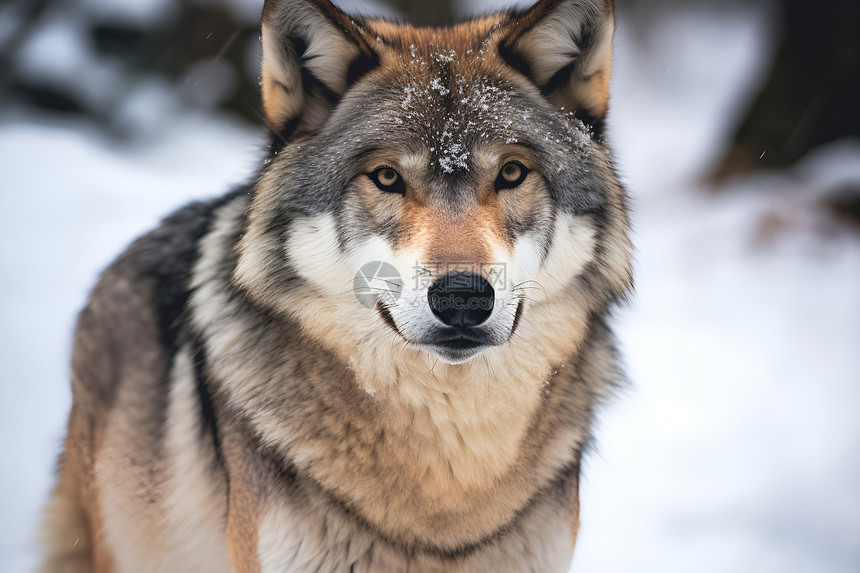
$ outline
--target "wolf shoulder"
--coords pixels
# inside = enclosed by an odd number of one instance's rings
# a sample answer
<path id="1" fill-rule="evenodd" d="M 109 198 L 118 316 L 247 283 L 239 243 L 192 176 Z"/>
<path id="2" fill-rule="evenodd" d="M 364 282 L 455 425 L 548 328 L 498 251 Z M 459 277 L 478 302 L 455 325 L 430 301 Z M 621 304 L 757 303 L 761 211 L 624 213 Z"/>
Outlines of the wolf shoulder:
<path id="1" fill-rule="evenodd" d="M 200 254 L 200 241 L 211 228 L 216 212 L 224 205 L 248 195 L 248 189 L 243 187 L 215 199 L 187 204 L 163 219 L 159 225 L 134 241 L 103 271 L 79 315 L 75 331 L 72 358 L 73 395 L 78 406 L 91 405 L 95 413 L 110 406 L 112 397 L 125 376 L 133 371 L 145 371 L 166 376 L 169 356 L 177 350 L 183 336 L 185 307 L 189 296 L 192 269 Z"/>

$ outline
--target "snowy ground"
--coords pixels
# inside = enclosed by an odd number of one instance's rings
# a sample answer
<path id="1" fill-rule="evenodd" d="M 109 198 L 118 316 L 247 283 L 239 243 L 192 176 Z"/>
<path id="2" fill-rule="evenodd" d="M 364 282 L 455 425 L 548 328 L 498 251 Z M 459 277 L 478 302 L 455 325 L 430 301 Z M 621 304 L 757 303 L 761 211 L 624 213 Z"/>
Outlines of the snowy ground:
<path id="1" fill-rule="evenodd" d="M 582 495 L 582 530 L 572 572 L 747 573 L 850 573 L 860 569 L 860 239 L 838 230 L 812 208 L 808 189 L 825 190 L 842 181 L 860 181 L 860 142 L 845 141 L 824 149 L 787 174 L 761 175 L 729 183 L 715 194 L 694 182 L 714 158 L 734 112 L 747 98 L 768 56 L 762 37 L 766 13 L 737 9 L 728 13 L 689 11 L 644 22 L 620 15 L 612 134 L 620 165 L 635 201 L 638 294 L 631 308 L 619 313 L 618 326 L 633 385 L 603 413 L 597 452 L 586 463 Z M 122 147 L 85 127 L 7 112 L 0 113 L 0 356 L 4 397 L 0 408 L 0 571 L 27 571 L 33 563 L 31 535 L 48 489 L 69 403 L 67 368 L 73 319 L 97 273 L 127 242 L 189 198 L 214 195 L 251 174 L 261 135 L 223 118 L 172 116 L 146 141 Z"/>

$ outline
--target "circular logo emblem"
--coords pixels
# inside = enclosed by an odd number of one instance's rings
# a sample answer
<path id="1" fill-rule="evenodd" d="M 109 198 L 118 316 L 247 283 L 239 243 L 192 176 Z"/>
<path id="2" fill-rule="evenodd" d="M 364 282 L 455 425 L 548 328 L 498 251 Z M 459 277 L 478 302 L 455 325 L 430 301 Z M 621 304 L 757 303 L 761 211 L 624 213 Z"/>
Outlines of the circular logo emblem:
<path id="1" fill-rule="evenodd" d="M 353 291 L 358 302 L 367 308 L 374 309 L 378 301 L 388 304 L 392 304 L 399 298 L 403 288 L 403 281 L 396 268 L 389 263 L 381 261 L 372 261 L 362 266 L 356 274 L 353 281 Z"/>

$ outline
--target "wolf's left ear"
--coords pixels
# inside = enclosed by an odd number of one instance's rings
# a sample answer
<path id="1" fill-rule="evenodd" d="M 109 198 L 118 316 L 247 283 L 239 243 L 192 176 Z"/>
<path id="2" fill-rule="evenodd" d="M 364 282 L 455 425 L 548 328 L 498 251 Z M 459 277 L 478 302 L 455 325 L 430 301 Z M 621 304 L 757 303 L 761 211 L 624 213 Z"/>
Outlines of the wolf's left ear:
<path id="1" fill-rule="evenodd" d="M 532 7 L 520 13 L 513 14 L 499 46 L 500 55 L 513 67 L 529 78 L 552 104 L 577 112 L 585 122 L 593 124 L 603 119 L 608 109 L 614 27 L 614 9 L 612 0 L 540 0 Z"/>
<path id="2" fill-rule="evenodd" d="M 349 86 L 365 73 L 378 65 L 378 57 L 365 40 L 360 22 L 348 16 L 328 0 L 266 0 L 263 11 L 262 26 L 263 56 L 261 82 L 264 113 L 269 127 L 285 141 L 297 134 L 312 132 L 320 128 Z"/>

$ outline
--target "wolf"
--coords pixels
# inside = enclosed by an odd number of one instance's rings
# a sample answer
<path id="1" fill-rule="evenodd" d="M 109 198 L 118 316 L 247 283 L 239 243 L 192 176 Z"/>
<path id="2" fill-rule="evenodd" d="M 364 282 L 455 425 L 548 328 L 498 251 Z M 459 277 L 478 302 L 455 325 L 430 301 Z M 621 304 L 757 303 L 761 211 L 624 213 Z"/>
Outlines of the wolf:
<path id="1" fill-rule="evenodd" d="M 533 6 L 445 26 L 424 26 L 348 15 L 327 0 L 266 0 L 262 16 L 262 106 L 271 141 L 254 181 L 214 201 L 191 203 L 134 243 L 103 272 L 77 322 L 71 365 L 73 401 L 55 488 L 45 513 L 42 571 L 189 572 L 567 571 L 579 525 L 578 481 L 596 410 L 623 378 L 608 322 L 611 312 L 633 289 L 627 200 L 603 132 L 609 101 L 614 14 L 611 0 L 541 0 Z"/>

